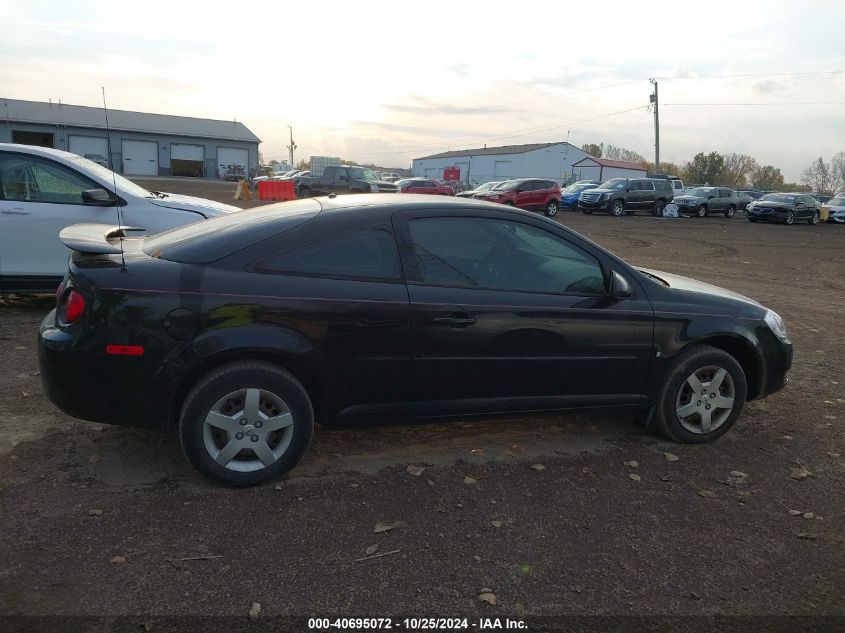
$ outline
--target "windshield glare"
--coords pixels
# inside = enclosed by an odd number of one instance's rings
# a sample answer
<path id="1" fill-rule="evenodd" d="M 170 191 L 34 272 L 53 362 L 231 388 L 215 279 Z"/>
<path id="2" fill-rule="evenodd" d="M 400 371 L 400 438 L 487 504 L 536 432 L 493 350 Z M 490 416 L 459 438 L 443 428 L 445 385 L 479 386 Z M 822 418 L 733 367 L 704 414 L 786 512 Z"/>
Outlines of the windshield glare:
<path id="1" fill-rule="evenodd" d="M 493 181 L 495 182 L 491 182 L 485 183 L 477 187 L 476 191 L 479 192 L 487 191 L 488 190 L 493 189 L 500 183 Z"/>
<path id="2" fill-rule="evenodd" d="M 364 168 L 350 168 L 350 174 L 351 178 L 356 179 L 367 181 L 375 181 L 379 179 L 372 170 Z"/>
<path id="3" fill-rule="evenodd" d="M 513 180 L 509 180 L 502 183 L 493 188 L 494 191 L 511 191 L 519 187 L 520 181 Z"/>
<path id="4" fill-rule="evenodd" d="M 596 184 L 573 184 L 566 188 L 562 193 L 578 193 L 587 189 L 596 188 Z"/>
<path id="5" fill-rule="evenodd" d="M 706 197 L 709 193 L 713 191 L 713 188 L 707 187 L 700 187 L 691 190 L 687 195 L 695 197 Z"/>
<path id="6" fill-rule="evenodd" d="M 600 188 L 607 189 L 624 190 L 627 184 L 627 179 L 610 179 L 601 184 Z"/>
<path id="7" fill-rule="evenodd" d="M 773 194 L 767 194 L 760 198 L 761 201 L 767 201 L 787 203 L 793 203 L 797 201 L 798 196 L 794 195 L 780 194 L 775 193 Z"/>
<path id="8" fill-rule="evenodd" d="M 151 198 L 155 197 L 152 193 L 111 170 L 88 159 L 75 155 L 67 157 L 70 162 L 74 163 L 79 169 L 88 171 L 107 183 L 117 186 L 118 191 L 134 196 Z"/>

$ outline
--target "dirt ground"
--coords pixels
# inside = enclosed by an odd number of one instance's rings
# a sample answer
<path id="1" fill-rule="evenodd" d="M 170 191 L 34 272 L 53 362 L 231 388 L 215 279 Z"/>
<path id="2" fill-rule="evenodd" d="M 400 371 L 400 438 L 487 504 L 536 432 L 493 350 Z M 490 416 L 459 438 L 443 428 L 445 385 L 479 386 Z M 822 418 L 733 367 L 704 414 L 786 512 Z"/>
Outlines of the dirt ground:
<path id="1" fill-rule="evenodd" d="M 4 300 L 0 310 L 0 615 L 134 616 L 229 615 L 245 619 L 254 602 L 261 605 L 261 617 L 283 615 L 380 617 L 390 615 L 495 617 L 569 615 L 788 615 L 837 616 L 816 621 L 820 631 L 843 626 L 845 611 L 845 433 L 845 228 L 831 225 L 785 227 L 749 224 L 744 217 L 667 220 L 560 212 L 559 220 L 636 264 L 692 276 L 754 297 L 783 315 L 796 349 L 792 378 L 785 390 L 749 405 L 734 429 L 714 445 L 678 446 L 642 432 L 626 414 L 575 414 L 370 425 L 318 432 L 305 461 L 283 482 L 249 490 L 218 489 L 200 478 L 183 459 L 175 436 L 74 421 L 45 400 L 37 370 L 35 335 L 37 323 L 51 307 L 52 298 Z M 232 185 L 174 180 L 144 186 L 230 200 Z M 478 598 L 483 588 L 496 596 L 494 606 Z M 405 470 L 410 465 L 426 467 L 419 477 Z M 394 526 L 376 534 L 377 523 Z"/>

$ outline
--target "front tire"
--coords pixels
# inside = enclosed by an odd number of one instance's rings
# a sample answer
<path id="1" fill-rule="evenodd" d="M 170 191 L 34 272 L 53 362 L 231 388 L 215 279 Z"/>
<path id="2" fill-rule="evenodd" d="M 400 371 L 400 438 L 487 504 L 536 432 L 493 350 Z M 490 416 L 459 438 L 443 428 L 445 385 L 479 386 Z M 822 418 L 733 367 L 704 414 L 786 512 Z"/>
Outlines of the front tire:
<path id="1" fill-rule="evenodd" d="M 707 214 L 707 208 L 703 205 L 701 205 L 697 208 L 696 213 L 697 217 L 702 218 L 703 218 L 708 215 Z"/>
<path id="2" fill-rule="evenodd" d="M 306 451 L 313 435 L 314 413 L 308 394 L 294 376 L 276 365 L 259 361 L 244 361 L 226 365 L 214 370 L 199 381 L 189 393 L 182 408 L 178 431 L 183 451 L 190 462 L 201 474 L 218 483 L 238 487 L 257 485 L 285 474 L 298 463 Z"/>
<path id="3" fill-rule="evenodd" d="M 306 187 L 300 187 L 299 192 L 299 198 L 307 198 L 311 197 L 311 192 L 310 188 Z"/>
<path id="4" fill-rule="evenodd" d="M 558 202 L 556 200 L 552 200 L 547 203 L 545 209 L 545 213 L 547 217 L 551 217 L 555 216 L 558 212 L 559 208 Z"/>
<path id="5" fill-rule="evenodd" d="M 713 441 L 728 431 L 742 412 L 747 393 L 747 382 L 744 372 L 735 358 L 722 350 L 706 345 L 696 345 L 681 353 L 667 373 L 660 388 L 654 419 L 657 428 L 662 434 L 676 442 L 687 443 L 703 443 Z"/>
<path id="6" fill-rule="evenodd" d="M 621 217 L 625 214 L 624 203 L 622 200 L 616 200 L 611 203 L 611 214 L 617 217 Z"/>
<path id="7" fill-rule="evenodd" d="M 592 209 L 582 208 L 581 210 L 583 214 L 590 215 L 594 212 L 593 211 Z"/>
<path id="8" fill-rule="evenodd" d="M 729 219 L 734 217 L 736 210 L 736 208 L 732 205 L 730 205 L 727 209 L 724 214 L 725 218 Z"/>
<path id="9" fill-rule="evenodd" d="M 785 219 L 785 223 L 788 225 L 793 225 L 795 222 L 796 217 L 794 211 L 789 210 L 791 211 L 788 211 Z"/>

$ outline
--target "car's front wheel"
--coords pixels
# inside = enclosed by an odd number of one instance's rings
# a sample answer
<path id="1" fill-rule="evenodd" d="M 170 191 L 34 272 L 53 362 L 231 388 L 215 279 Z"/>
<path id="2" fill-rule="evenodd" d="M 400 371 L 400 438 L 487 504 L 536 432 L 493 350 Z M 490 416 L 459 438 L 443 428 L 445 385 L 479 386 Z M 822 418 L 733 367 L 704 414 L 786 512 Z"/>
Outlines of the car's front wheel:
<path id="1" fill-rule="evenodd" d="M 202 474 L 219 483 L 239 487 L 256 485 L 281 476 L 297 464 L 307 449 L 313 434 L 314 414 L 308 394 L 293 375 L 273 364 L 257 361 L 245 361 L 222 366 L 202 378 L 189 393 L 182 408 L 179 426 L 180 443 L 189 461 Z"/>
<path id="2" fill-rule="evenodd" d="M 307 198 L 311 197 L 311 192 L 310 188 L 306 187 L 300 187 L 299 192 L 299 198 Z"/>
<path id="3" fill-rule="evenodd" d="M 707 345 L 697 345 L 681 353 L 665 377 L 660 390 L 655 411 L 655 420 L 658 430 L 674 441 L 688 443 L 700 443 L 713 441 L 728 431 L 742 412 L 747 393 L 747 384 L 745 374 L 736 359 L 724 351 Z"/>
<path id="4" fill-rule="evenodd" d="M 735 214 L 736 209 L 734 205 L 730 205 L 726 210 L 724 214 L 726 218 L 733 218 Z"/>
<path id="5" fill-rule="evenodd" d="M 794 211 L 790 210 L 789 210 L 786 215 L 785 222 L 788 226 L 794 224 L 796 217 Z"/>
<path id="6" fill-rule="evenodd" d="M 620 217 L 625 214 L 624 202 L 621 200 L 615 200 L 611 206 L 611 212 L 613 216 Z"/>
<path id="7" fill-rule="evenodd" d="M 696 215 L 700 218 L 704 218 L 707 214 L 707 209 L 704 205 L 700 205 L 696 211 Z"/>
<path id="8" fill-rule="evenodd" d="M 559 209 L 558 201 L 554 200 L 550 200 L 546 205 L 545 209 L 545 213 L 548 217 L 552 217 L 556 215 Z"/>

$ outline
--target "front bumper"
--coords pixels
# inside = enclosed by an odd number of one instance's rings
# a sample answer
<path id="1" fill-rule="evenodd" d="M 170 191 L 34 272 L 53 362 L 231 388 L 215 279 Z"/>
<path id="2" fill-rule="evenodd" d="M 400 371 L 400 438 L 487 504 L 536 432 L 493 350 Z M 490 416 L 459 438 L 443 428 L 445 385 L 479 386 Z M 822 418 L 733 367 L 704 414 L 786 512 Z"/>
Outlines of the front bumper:
<path id="1" fill-rule="evenodd" d="M 789 381 L 793 358 L 793 346 L 791 341 L 778 339 L 766 326 L 762 326 L 758 336 L 762 346 L 763 356 L 763 370 L 759 387 L 759 393 L 750 395 L 750 399 L 762 398 L 784 388 Z"/>
<path id="2" fill-rule="evenodd" d="M 585 209 L 596 210 L 600 210 L 607 209 L 609 201 L 605 199 L 606 200 L 600 200 L 593 202 L 580 199 L 578 201 L 578 208 Z"/>

